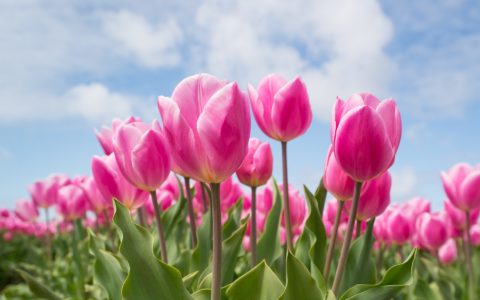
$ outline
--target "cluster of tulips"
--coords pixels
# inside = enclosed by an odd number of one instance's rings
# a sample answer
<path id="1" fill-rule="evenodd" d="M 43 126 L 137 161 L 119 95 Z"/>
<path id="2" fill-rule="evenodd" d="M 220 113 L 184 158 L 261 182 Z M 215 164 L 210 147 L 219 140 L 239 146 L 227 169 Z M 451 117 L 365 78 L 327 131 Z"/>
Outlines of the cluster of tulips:
<path id="1" fill-rule="evenodd" d="M 469 280 L 463 296 L 474 299 L 476 291 L 472 246 L 480 245 L 480 224 L 476 224 L 480 211 L 480 168 L 460 163 L 441 176 L 447 196 L 444 212 L 432 212 L 428 201 L 418 197 L 401 204 L 390 204 L 391 177 L 388 170 L 394 162 L 402 131 L 400 113 L 394 99 L 380 100 L 370 93 L 354 94 L 345 101 L 337 99 L 333 111 L 330 134 L 331 144 L 326 155 L 323 176 L 314 194 L 305 187 L 305 197 L 288 182 L 287 143 L 304 134 L 311 124 L 312 116 L 307 89 L 300 77 L 288 81 L 276 74 L 265 77 L 256 88 L 248 85 L 248 93 L 242 92 L 237 83 L 225 81 L 208 74 L 199 74 L 181 80 L 170 97 L 158 97 L 158 108 L 162 122 L 153 121 L 150 125 L 135 117 L 113 120 L 111 127 L 103 127 L 96 135 L 105 155 L 92 158 L 92 176 L 52 175 L 29 186 L 31 199 L 18 201 L 14 210 L 0 210 L 0 233 L 5 243 L 14 243 L 17 237 L 36 237 L 44 244 L 45 254 L 52 264 L 60 255 L 52 244 L 55 240 L 71 236 L 76 286 L 72 297 L 82 299 L 93 297 L 89 283 L 102 287 L 102 297 L 113 299 L 288 299 L 390 299 L 403 293 L 404 297 L 426 293 L 417 284 L 406 293 L 403 288 L 412 285 L 418 248 L 427 262 L 436 259 L 440 266 L 458 263 L 467 267 Z M 281 143 L 283 182 L 279 184 L 272 178 L 273 158 L 270 144 L 250 136 L 250 106 L 258 126 L 267 136 Z M 19 270 L 34 292 L 45 298 L 61 297 L 41 280 Z M 94 261 L 94 270 L 86 267 L 82 260 Z M 57 211 L 54 218 L 49 218 L 51 207 Z M 335 198 L 325 202 L 327 191 Z M 44 211 L 45 221 L 39 217 L 39 209 Z M 429 287 L 428 293 L 440 292 Z M 464 291 L 453 290 L 454 296 Z"/>

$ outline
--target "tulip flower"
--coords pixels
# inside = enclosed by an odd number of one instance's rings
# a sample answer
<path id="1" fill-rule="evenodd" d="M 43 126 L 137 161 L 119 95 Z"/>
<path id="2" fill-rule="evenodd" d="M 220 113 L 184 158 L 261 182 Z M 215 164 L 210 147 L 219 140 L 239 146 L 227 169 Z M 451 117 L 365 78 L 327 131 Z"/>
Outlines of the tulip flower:
<path id="1" fill-rule="evenodd" d="M 466 216 L 465 212 L 459 209 L 447 199 L 447 200 L 444 201 L 444 209 L 452 224 L 456 229 L 461 229 L 459 230 L 463 231 L 466 229 L 467 222 L 466 220 Z M 470 216 L 470 224 L 475 224 L 478 218 L 480 213 L 480 209 L 476 209 L 471 211 Z"/>
<path id="2" fill-rule="evenodd" d="M 272 74 L 265 77 L 259 84 L 257 90 L 249 84 L 249 95 L 254 116 L 261 130 L 268 136 L 281 142 L 282 148 L 282 168 L 284 187 L 283 195 L 284 213 L 284 217 L 287 221 L 286 227 L 287 243 L 287 248 L 293 252 L 293 238 L 289 215 L 290 211 L 288 198 L 289 192 L 287 160 L 287 142 L 304 134 L 310 126 L 312 119 L 312 112 L 306 87 L 300 77 L 297 77 L 288 83 L 284 78 L 277 74 Z"/>
<path id="3" fill-rule="evenodd" d="M 32 201 L 28 200 L 20 200 L 16 202 L 15 207 L 15 215 L 24 221 L 29 222 L 35 222 L 39 216 L 39 212 L 37 207 L 36 206 Z"/>
<path id="4" fill-rule="evenodd" d="M 113 209 L 112 202 L 104 197 L 101 193 L 93 177 L 86 177 L 80 184 L 84 191 L 86 195 L 90 205 L 89 205 L 92 209 L 98 216 L 104 213 L 108 210 Z"/>
<path id="5" fill-rule="evenodd" d="M 141 121 L 141 119 L 136 117 L 130 116 L 130 117 L 123 121 L 117 118 L 113 119 L 111 128 L 105 127 L 104 125 L 100 131 L 95 130 L 95 134 L 101 146 L 104 151 L 105 155 L 108 155 L 113 152 L 113 138 L 116 131 L 119 126 L 123 123 L 130 123 L 137 122 Z"/>
<path id="6" fill-rule="evenodd" d="M 304 197 L 300 193 L 297 189 L 290 185 L 289 190 L 289 206 L 291 210 L 290 217 L 290 221 L 293 237 L 293 243 L 297 240 L 303 230 L 304 225 L 307 215 L 308 211 L 306 201 Z M 281 220 L 280 235 L 280 240 L 281 244 L 286 244 L 286 239 L 287 223 L 285 218 L 285 214 L 282 214 Z M 283 188 L 283 183 L 280 183 L 278 187 L 281 191 Z"/>
<path id="7" fill-rule="evenodd" d="M 56 208 L 59 214 L 62 215 L 65 220 L 73 220 L 81 218 L 86 214 L 87 208 L 89 204 L 88 197 L 83 189 L 78 185 L 74 184 L 70 184 L 61 188 L 58 193 L 58 200 Z"/>
<path id="8" fill-rule="evenodd" d="M 408 217 L 404 212 L 399 209 L 397 209 L 390 213 L 387 220 L 387 224 L 388 235 L 391 241 L 401 245 L 405 243 L 410 239 L 412 234 L 410 221 Z"/>
<path id="9" fill-rule="evenodd" d="M 250 118 L 249 107 L 244 95 L 240 90 L 235 82 L 229 83 L 207 74 L 199 74 L 187 78 L 180 82 L 174 90 L 171 99 L 164 97 L 159 97 L 158 106 L 163 123 L 165 135 L 170 145 L 174 171 L 184 176 L 191 224 L 195 224 L 189 182 L 188 178 L 211 184 L 212 194 L 213 240 L 212 299 L 219 300 L 221 279 L 220 275 L 222 238 L 221 237 L 220 184 L 237 170 L 247 153 L 250 134 Z"/>
<path id="10" fill-rule="evenodd" d="M 325 161 L 324 173 L 323 178 L 323 183 L 326 190 L 334 196 L 337 200 L 342 201 L 348 200 L 353 197 L 354 189 L 355 184 L 353 180 L 342 168 L 338 163 L 335 157 L 332 146 L 330 146 L 328 150 L 327 157 Z"/>
<path id="11" fill-rule="evenodd" d="M 251 219 L 253 228 L 256 228 L 256 188 L 267 183 L 272 174 L 273 164 L 273 158 L 272 151 L 268 142 L 261 143 L 257 138 L 250 138 L 248 146 L 248 152 L 244 160 L 239 168 L 236 172 L 238 178 L 240 182 L 250 187 L 251 189 Z M 256 243 L 257 239 L 256 234 L 256 230 L 251 230 L 250 235 L 252 259 L 252 266 L 255 266 L 257 262 L 256 257 Z"/>
<path id="12" fill-rule="evenodd" d="M 457 248 L 456 243 L 454 239 L 450 238 L 443 246 L 441 246 L 438 252 L 438 257 L 440 262 L 444 264 L 449 264 L 453 262 L 457 259 Z"/>
<path id="13" fill-rule="evenodd" d="M 432 250 L 436 250 L 442 246 L 446 242 L 448 238 L 448 231 L 447 226 L 445 221 L 439 214 L 429 213 L 424 213 L 419 216 L 416 223 L 416 227 L 417 239 L 420 246 Z"/>
<path id="14" fill-rule="evenodd" d="M 470 230 L 471 241 L 473 246 L 479 246 L 480 244 L 480 224 L 473 224 Z"/>

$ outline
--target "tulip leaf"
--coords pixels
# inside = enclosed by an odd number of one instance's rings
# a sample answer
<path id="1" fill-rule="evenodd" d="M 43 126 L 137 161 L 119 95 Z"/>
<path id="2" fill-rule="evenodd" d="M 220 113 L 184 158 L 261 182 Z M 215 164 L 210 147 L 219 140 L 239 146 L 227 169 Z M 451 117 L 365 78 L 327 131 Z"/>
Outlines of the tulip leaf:
<path id="1" fill-rule="evenodd" d="M 157 259 L 153 252 L 153 239 L 149 232 L 144 228 L 135 224 L 131 218 L 129 210 L 116 200 L 115 207 L 114 223 L 121 229 L 123 235 L 120 247 L 120 251 L 127 260 L 129 264 L 130 268 L 128 275 L 123 285 L 122 294 L 125 299 L 130 299 L 134 300 L 139 299 L 145 300 L 154 299 L 191 299 L 190 295 L 184 286 L 180 272 L 175 268 L 164 263 Z"/>
<path id="2" fill-rule="evenodd" d="M 257 246 L 257 260 L 260 261 L 265 259 L 267 264 L 271 265 L 281 254 L 281 250 L 279 240 L 279 232 L 280 216 L 282 209 L 282 202 L 281 195 L 279 191 L 278 186 L 275 180 L 273 180 L 274 190 L 274 202 L 266 220 L 264 232 L 260 237 Z"/>
<path id="3" fill-rule="evenodd" d="M 211 249 L 212 236 L 211 227 L 211 213 L 209 209 L 202 217 L 202 222 L 197 232 L 198 238 L 198 242 L 195 248 L 192 253 L 190 268 L 190 272 L 199 271 L 200 272 L 208 267 Z"/>
<path id="4" fill-rule="evenodd" d="M 349 288 L 356 284 L 372 284 L 376 282 L 376 276 L 375 263 L 372 257 L 373 237 L 373 230 L 374 218 L 368 222 L 366 233 L 358 238 L 353 242 L 348 254 L 346 266 L 346 270 L 344 273 L 340 293 L 342 293 Z"/>
<path id="5" fill-rule="evenodd" d="M 393 266 L 386 271 L 385 275 L 381 281 L 375 284 L 359 284 L 352 287 L 345 292 L 340 298 L 340 300 L 365 300 L 369 299 L 384 300 L 390 299 L 400 292 L 404 288 L 411 285 L 413 281 L 417 249 L 414 249 L 409 256 L 403 263 Z"/>
<path id="6" fill-rule="evenodd" d="M 243 240 L 247 225 L 247 222 L 239 228 L 227 239 L 223 240 L 222 245 L 222 259 L 221 270 L 222 286 L 227 284 L 231 282 L 233 278 L 236 262 L 241 249 Z"/>
<path id="7" fill-rule="evenodd" d="M 287 276 L 286 283 L 286 287 L 283 295 L 278 299 L 283 300 L 290 300 L 303 299 L 307 300 L 324 299 L 325 297 L 324 293 L 320 290 L 317 284 L 315 279 L 311 276 L 308 270 L 302 262 L 289 252 L 288 251 L 286 262 L 286 272 Z"/>
<path id="8" fill-rule="evenodd" d="M 243 198 L 240 198 L 235 204 L 234 206 L 229 209 L 228 214 L 228 218 L 224 225 L 223 224 L 222 233 L 223 239 L 230 237 L 235 230 L 240 226 L 240 219 L 242 211 L 243 205 Z"/>
<path id="9" fill-rule="evenodd" d="M 39 297 L 44 299 L 55 300 L 60 300 L 64 299 L 64 297 L 57 294 L 48 287 L 26 272 L 22 270 L 18 269 L 16 269 L 16 273 L 17 271 L 23 279 L 28 285 L 31 292 L 35 295 Z"/>
<path id="10" fill-rule="evenodd" d="M 99 247 L 98 242 L 91 231 L 89 233 L 89 245 L 91 252 L 95 255 L 94 272 L 94 281 L 99 283 L 106 291 L 110 300 L 118 300 L 122 299 L 121 294 L 122 286 L 125 279 L 125 275 L 122 271 L 120 263 L 113 255 Z"/>
<path id="11" fill-rule="evenodd" d="M 183 277 L 182 279 L 184 286 L 186 286 L 188 288 L 192 285 L 195 279 L 196 279 L 199 272 L 197 271 L 194 272 L 189 274 Z"/>
<path id="12" fill-rule="evenodd" d="M 229 286 L 226 291 L 226 295 L 229 300 L 243 300 L 247 299 L 252 300 L 265 300 L 278 299 L 282 294 L 284 290 L 284 286 L 273 271 L 268 267 L 265 261 L 263 261 L 254 268 L 240 277 Z"/>
<path id="13" fill-rule="evenodd" d="M 317 205 L 321 216 L 323 216 L 323 213 L 326 201 L 327 193 L 327 191 L 324 185 L 323 180 L 323 176 L 315 192 L 314 197 L 317 201 L 318 202 Z"/>

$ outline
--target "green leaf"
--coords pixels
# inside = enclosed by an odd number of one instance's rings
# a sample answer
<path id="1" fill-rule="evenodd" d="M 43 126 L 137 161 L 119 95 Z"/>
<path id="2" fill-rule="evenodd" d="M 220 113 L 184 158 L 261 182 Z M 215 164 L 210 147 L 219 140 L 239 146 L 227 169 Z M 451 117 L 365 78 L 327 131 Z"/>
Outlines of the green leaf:
<path id="1" fill-rule="evenodd" d="M 284 292 L 280 299 L 283 300 L 295 300 L 299 299 L 306 300 L 310 299 L 314 300 L 319 299 L 324 299 L 325 297 L 324 293 L 320 290 L 314 278 L 313 279 L 308 270 L 302 262 L 298 260 L 295 256 L 288 252 L 287 257 L 286 269 L 287 275 L 286 287 Z"/>
<path id="2" fill-rule="evenodd" d="M 142 227 L 135 224 L 131 218 L 129 210 L 116 200 L 115 207 L 114 223 L 122 230 L 123 237 L 121 242 L 120 251 L 129 263 L 130 270 L 126 280 L 123 285 L 122 294 L 125 299 L 130 299 L 135 300 L 140 299 L 144 300 L 155 299 L 191 299 L 190 295 L 184 286 L 180 272 L 176 269 L 158 260 L 153 252 L 153 240 L 151 235 Z"/>
<path id="3" fill-rule="evenodd" d="M 323 176 L 315 192 L 314 196 L 318 203 L 317 204 L 319 211 L 321 216 L 323 216 L 323 213 L 326 201 L 327 193 L 327 191 L 323 183 Z"/>
<path id="4" fill-rule="evenodd" d="M 189 274 L 182 278 L 183 283 L 187 288 L 191 286 L 196 278 L 199 272 L 197 271 L 194 272 Z"/>
<path id="5" fill-rule="evenodd" d="M 240 198 L 233 207 L 229 210 L 228 214 L 228 218 L 224 225 L 223 226 L 222 231 L 222 235 L 224 239 L 231 236 L 236 229 L 240 226 L 240 217 L 242 212 L 243 204 L 243 198 Z"/>
<path id="6" fill-rule="evenodd" d="M 19 269 L 16 269 L 16 270 L 28 285 L 31 292 L 35 295 L 41 298 L 52 300 L 61 300 L 65 298 L 61 296 L 60 296 L 54 292 L 48 287 L 29 274 Z"/>
<path id="7" fill-rule="evenodd" d="M 282 209 L 282 202 L 281 195 L 279 191 L 278 186 L 275 180 L 273 180 L 274 190 L 274 202 L 273 206 L 270 211 L 266 220 L 265 227 L 263 234 L 260 236 L 257 247 L 257 257 L 258 261 L 265 259 L 267 264 L 271 265 L 275 259 L 281 255 L 281 250 L 279 240 L 279 228 L 280 216 Z"/>
<path id="8" fill-rule="evenodd" d="M 344 293 L 340 298 L 340 300 L 367 300 L 371 299 L 380 300 L 386 300 L 390 299 L 397 294 L 404 288 L 412 284 L 414 275 L 415 261 L 417 249 L 414 249 L 409 256 L 403 263 L 393 266 L 387 270 L 383 279 L 379 282 L 375 284 L 363 284 L 355 285 Z"/>
<path id="9" fill-rule="evenodd" d="M 267 265 L 265 261 L 263 261 L 251 270 L 240 277 L 227 288 L 226 295 L 229 300 L 243 300 L 247 299 L 252 300 L 265 300 L 278 299 L 284 290 L 284 286 L 272 270 Z"/>
<path id="10" fill-rule="evenodd" d="M 366 233 L 355 240 L 352 245 L 349 251 L 346 264 L 346 270 L 344 273 L 342 283 L 340 289 L 340 294 L 356 284 L 372 284 L 376 282 L 376 276 L 375 263 L 371 254 L 373 245 L 373 230 L 374 218 L 368 224 Z"/>
<path id="11" fill-rule="evenodd" d="M 222 259 L 221 270 L 222 286 L 227 284 L 231 282 L 233 278 L 237 257 L 241 249 L 244 235 L 247 227 L 247 222 L 239 228 L 228 238 L 222 242 Z"/>
<path id="12" fill-rule="evenodd" d="M 207 268 L 209 264 L 211 248 L 212 235 L 211 228 L 211 213 L 209 209 L 202 217 L 202 222 L 197 232 L 198 238 L 198 242 L 196 247 L 193 251 L 190 266 L 190 272 L 199 271 L 201 272 Z"/>
<path id="13" fill-rule="evenodd" d="M 89 245 L 90 249 L 95 256 L 94 271 L 94 281 L 99 283 L 106 291 L 110 300 L 122 299 L 121 294 L 122 287 L 125 277 L 119 262 L 113 255 L 99 248 L 98 242 L 94 236 L 93 232 L 89 231 Z"/>
<path id="14" fill-rule="evenodd" d="M 428 300 L 432 300 L 441 299 L 441 295 L 439 298 L 438 296 L 434 291 L 423 279 L 419 278 L 418 278 L 415 286 L 414 293 L 416 299 Z"/>

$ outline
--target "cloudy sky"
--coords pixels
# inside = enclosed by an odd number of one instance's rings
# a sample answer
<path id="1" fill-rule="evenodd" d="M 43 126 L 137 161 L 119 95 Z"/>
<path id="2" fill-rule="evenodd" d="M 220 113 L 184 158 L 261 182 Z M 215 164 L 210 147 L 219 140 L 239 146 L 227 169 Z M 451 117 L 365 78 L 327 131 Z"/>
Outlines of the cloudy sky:
<path id="1" fill-rule="evenodd" d="M 91 156 L 102 153 L 92 130 L 109 123 L 111 118 L 138 115 L 148 121 L 159 117 L 156 106 L 157 95 L 169 95 L 183 77 L 200 72 L 208 72 L 229 80 L 236 80 L 245 90 L 247 83 L 255 84 L 268 73 L 279 72 L 289 79 L 298 74 L 306 81 L 316 119 L 308 133 L 290 143 L 290 180 L 299 188 L 303 182 L 313 188 L 318 182 L 323 171 L 323 162 L 329 142 L 329 121 L 336 95 L 346 99 L 353 92 L 369 91 L 381 98 L 394 97 L 399 104 L 403 118 L 404 134 L 393 172 L 393 201 L 404 201 L 415 195 L 427 197 L 439 206 L 444 197 L 438 173 L 459 161 L 480 163 L 480 5 L 477 1 L 447 0 L 433 1 L 317 0 L 285 1 L 270 0 L 216 1 L 134 1 L 52 1 L 2 0 L 0 4 L 0 206 L 13 207 L 15 200 L 27 197 L 26 185 L 51 173 L 90 174 Z M 271 141 L 277 160 L 273 172 L 280 179 L 279 144 Z M 254 125 L 252 135 L 262 139 L 268 138 Z"/>

